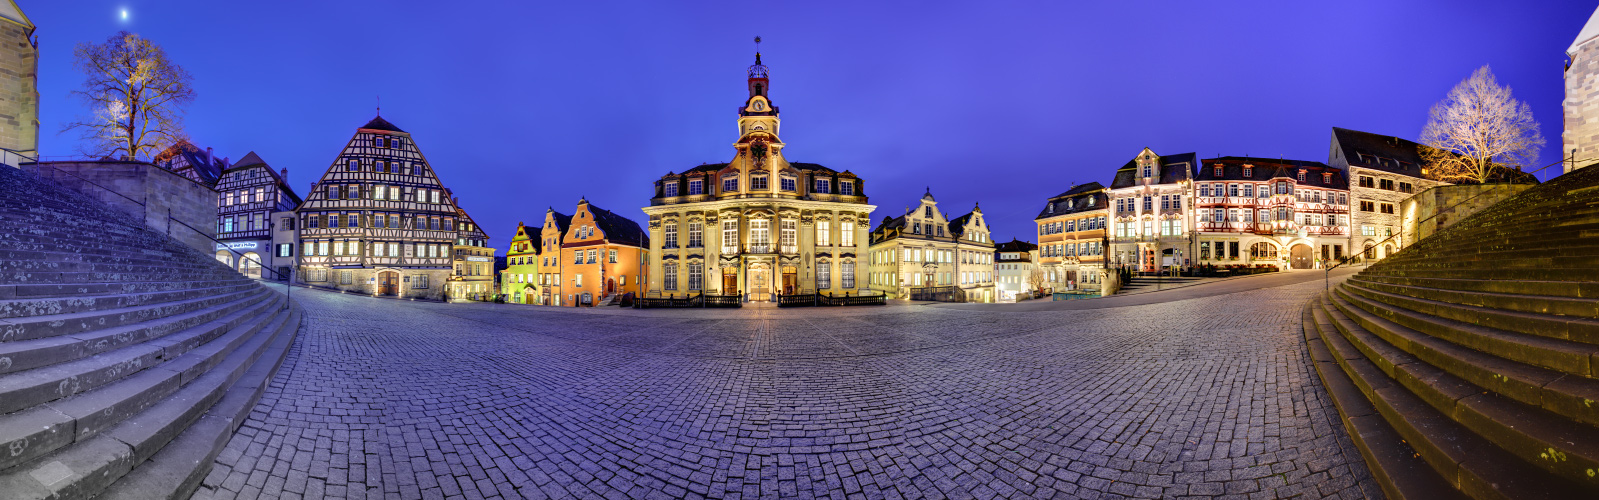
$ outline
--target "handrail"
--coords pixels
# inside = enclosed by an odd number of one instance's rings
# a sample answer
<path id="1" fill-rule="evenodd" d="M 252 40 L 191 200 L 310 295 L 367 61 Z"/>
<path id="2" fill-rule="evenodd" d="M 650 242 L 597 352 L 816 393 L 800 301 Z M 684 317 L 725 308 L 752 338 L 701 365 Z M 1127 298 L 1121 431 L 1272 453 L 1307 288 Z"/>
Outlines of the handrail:
<path id="1" fill-rule="evenodd" d="M 148 205 L 109 188 L 67 171 L 48 164 L 35 162 L 34 165 L 47 167 L 55 171 L 77 178 L 85 183 L 122 197 L 144 208 L 148 215 Z M 169 208 L 166 215 L 169 229 L 174 222 L 189 229 L 221 246 L 228 251 L 237 255 L 240 259 L 244 258 L 244 254 L 228 247 L 224 243 L 184 222 L 172 217 Z M 292 285 L 292 276 L 286 275 L 261 265 L 260 261 L 256 259 L 257 268 L 270 272 L 275 276 Z M 284 311 L 289 308 L 290 291 L 293 286 L 285 287 L 285 295 L 286 299 L 283 306 Z"/>
<path id="2" fill-rule="evenodd" d="M 1424 219 L 1419 220 L 1416 224 L 1418 228 L 1423 224 L 1432 219 L 1450 211 L 1454 208 L 1486 194 L 1493 189 L 1504 186 L 1516 185 L 1514 182 L 1498 184 L 1486 184 L 1489 188 L 1437 211 Z M 1361 259 L 1365 261 L 1363 247 L 1358 254 L 1355 248 L 1350 248 L 1350 255 L 1341 258 L 1331 266 L 1324 269 L 1324 291 L 1330 290 L 1330 271 L 1355 260 L 1355 255 L 1362 255 Z M 1577 160 L 1574 151 L 1570 156 L 1564 157 L 1560 160 L 1526 173 L 1533 174 L 1535 179 L 1537 173 L 1554 166 L 1563 165 L 1571 161 L 1574 165 Z M 1401 237 L 1405 231 L 1405 226 L 1401 224 L 1399 231 L 1373 244 L 1373 248 L 1377 248 L 1397 237 Z M 1590 158 L 1585 161 L 1599 160 L 1599 158 Z M 1351 226 L 1351 236 L 1354 230 Z"/>

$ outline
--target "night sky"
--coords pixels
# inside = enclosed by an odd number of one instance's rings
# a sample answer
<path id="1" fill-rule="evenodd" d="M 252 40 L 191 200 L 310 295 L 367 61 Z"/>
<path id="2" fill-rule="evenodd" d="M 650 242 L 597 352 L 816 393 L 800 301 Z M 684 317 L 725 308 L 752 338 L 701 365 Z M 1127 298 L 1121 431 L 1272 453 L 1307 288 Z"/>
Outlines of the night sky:
<path id="1" fill-rule="evenodd" d="M 1564 51 L 1597 6 L 1592 1 L 1082 2 L 697 2 L 688 10 L 680 2 L 186 1 L 18 0 L 40 38 L 41 155 L 76 155 L 77 132 L 57 133 L 66 122 L 88 111 L 67 94 L 83 80 L 71 65 L 73 44 L 102 41 L 122 28 L 156 41 L 194 76 L 199 99 L 188 109 L 187 128 L 196 143 L 235 160 L 254 150 L 274 167 L 288 167 L 294 188 L 304 195 L 358 127 L 372 118 L 380 94 L 384 118 L 405 129 L 502 253 L 518 221 L 541 225 L 546 206 L 570 214 L 579 197 L 642 222 L 653 180 L 664 173 L 730 160 L 756 34 L 771 72 L 773 101 L 781 108 L 786 158 L 855 172 L 865 179 L 876 222 L 913 204 L 927 185 L 952 218 L 980 202 L 998 240 L 1035 240 L 1032 220 L 1046 198 L 1086 181 L 1109 182 L 1115 170 L 1146 146 L 1161 154 L 1240 155 L 1326 161 L 1332 126 L 1416 139 L 1433 104 L 1483 63 L 1532 106 L 1547 142 L 1542 163 L 1559 160 Z"/>

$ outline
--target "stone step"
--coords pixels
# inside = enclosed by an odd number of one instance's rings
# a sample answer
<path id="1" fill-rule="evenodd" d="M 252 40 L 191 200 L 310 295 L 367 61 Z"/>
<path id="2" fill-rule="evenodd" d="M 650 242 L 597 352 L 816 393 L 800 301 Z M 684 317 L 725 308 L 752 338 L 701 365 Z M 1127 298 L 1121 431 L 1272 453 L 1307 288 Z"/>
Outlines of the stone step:
<path id="1" fill-rule="evenodd" d="M 221 334 L 270 305 L 272 295 L 260 294 L 243 299 L 244 309 L 235 311 L 218 319 L 154 339 L 126 346 L 89 357 L 0 376 L 0 413 L 12 412 L 85 392 L 116 381 L 169 360 Z"/>
<path id="2" fill-rule="evenodd" d="M 40 272 L 51 273 L 88 273 L 149 274 L 169 273 L 173 271 L 171 262 L 159 265 L 143 264 L 128 264 L 97 262 L 76 262 L 21 260 L 7 260 L 0 263 L 0 273 L 11 274 Z M 215 269 L 203 269 L 196 272 L 218 272 L 227 270 L 219 266 Z"/>
<path id="3" fill-rule="evenodd" d="M 1414 312 L 1414 316 L 1428 318 L 1433 324 L 1423 329 L 1434 335 L 1446 335 L 1458 331 L 1467 331 L 1482 335 L 1520 334 L 1577 343 L 1599 349 L 1599 320 L 1570 316 L 1558 316 L 1457 304 L 1424 298 L 1391 293 L 1361 286 L 1358 282 L 1344 284 L 1349 291 L 1361 295 L 1364 299 L 1384 304 L 1386 309 Z M 1584 376 L 1596 376 L 1585 370 L 1572 373 Z"/>
<path id="4" fill-rule="evenodd" d="M 174 263 L 174 259 L 170 257 L 159 257 L 135 254 L 121 255 L 109 255 L 74 252 L 61 252 L 41 250 L 22 250 L 0 249 L 0 261 L 35 261 L 118 264 L 153 266 L 170 266 Z"/>
<path id="5" fill-rule="evenodd" d="M 238 275 L 220 279 L 189 281 L 148 281 L 144 280 L 91 283 L 57 284 L 22 284 L 0 285 L 0 298 L 34 298 L 85 297 L 98 295 L 132 293 L 147 293 L 184 290 L 194 288 L 211 288 L 239 284 L 255 283 L 255 280 Z"/>
<path id="6" fill-rule="evenodd" d="M 1437 301 L 1452 304 L 1545 315 L 1569 316 L 1599 320 L 1599 300 L 1538 295 L 1474 291 L 1389 283 L 1369 280 L 1361 276 L 1351 278 L 1345 283 L 1354 283 L 1361 287 L 1387 293 Z"/>
<path id="7" fill-rule="evenodd" d="M 179 281 L 224 280 L 243 276 L 237 272 L 225 267 L 208 265 L 204 268 L 197 268 L 192 265 L 179 265 L 171 269 L 158 272 L 128 273 L 104 272 L 32 272 L 12 274 L 0 274 L 0 285 L 93 283 L 127 281 Z"/>
<path id="8" fill-rule="evenodd" d="M 1317 300 L 1307 302 L 1302 319 L 1302 329 L 1314 368 L 1326 387 L 1345 428 L 1387 497 L 1393 499 L 1462 499 L 1466 497 L 1428 465 L 1394 428 L 1381 415 L 1335 360 L 1322 339 L 1323 335 L 1339 335 L 1320 308 Z"/>
<path id="9" fill-rule="evenodd" d="M 118 326 L 133 324 L 173 315 L 191 312 L 232 301 L 255 292 L 245 291 L 166 302 L 111 309 L 67 313 L 0 320 L 0 342 L 9 342 L 83 333 Z"/>
<path id="10" fill-rule="evenodd" d="M 140 464 L 96 498 L 102 499 L 145 499 L 150 498 L 187 499 L 195 492 L 232 436 L 247 418 L 281 365 L 296 334 L 301 315 L 297 309 L 284 326 L 284 330 L 249 367 L 248 371 L 227 387 L 226 392 L 197 422 L 186 429 L 147 461 Z"/>
<path id="11" fill-rule="evenodd" d="M 1531 268 L 1497 269 L 1384 269 L 1374 267 L 1372 271 L 1392 276 L 1428 278 L 1477 279 L 1544 281 L 1599 282 L 1599 269 L 1583 268 L 1547 269 Z"/>
<path id="12" fill-rule="evenodd" d="M 234 301 L 217 307 L 211 307 L 142 322 L 75 334 L 12 342 L 0 342 L 0 374 L 15 372 L 76 360 L 129 345 L 158 338 L 209 322 L 243 308 L 260 300 L 266 292 L 255 286 L 245 300 Z"/>
<path id="13" fill-rule="evenodd" d="M 1477 279 L 1429 278 L 1391 276 L 1366 271 L 1359 274 L 1358 281 L 1433 288 L 1469 292 L 1495 293 L 1547 297 L 1562 297 L 1594 299 L 1599 297 L 1599 282 L 1534 281 Z"/>
<path id="14" fill-rule="evenodd" d="M 140 292 L 83 296 L 11 299 L 0 300 L 0 319 L 8 318 L 73 313 L 130 307 L 197 298 L 240 291 L 251 288 L 253 283 L 246 281 L 241 281 L 236 283 L 217 287 L 203 287 L 153 292 Z"/>
<path id="15" fill-rule="evenodd" d="M 1599 258 L 1591 256 L 1563 257 L 1551 257 L 1524 255 L 1513 258 L 1486 258 L 1477 256 L 1463 255 L 1456 256 L 1452 254 L 1447 258 L 1434 260 L 1430 262 L 1413 262 L 1375 266 L 1379 271 L 1455 269 L 1540 269 L 1549 268 L 1582 269 L 1599 269 Z"/>
<path id="16" fill-rule="evenodd" d="M 1456 226 L 1452 226 L 1443 231 L 1423 239 L 1408 247 L 1427 252 L 1432 252 L 1457 248 L 1475 248 L 1481 245 L 1524 245 L 1531 241 L 1550 240 L 1557 245 L 1580 241 L 1599 228 L 1599 222 L 1569 222 L 1524 220 L 1516 222 L 1518 227 L 1476 230 Z"/>
<path id="17" fill-rule="evenodd" d="M 1590 498 L 1595 492 L 1590 486 L 1563 476 L 1554 476 L 1500 447 L 1436 409 L 1427 402 L 1389 377 L 1352 344 L 1341 330 L 1334 328 L 1339 334 L 1327 333 L 1322 338 L 1332 357 L 1387 423 L 1442 477 L 1467 496 L 1475 498 L 1522 498 L 1555 499 Z M 1346 325 L 1347 321 L 1339 322 L 1338 311 L 1327 307 L 1324 301 L 1320 308 L 1334 325 Z"/>
<path id="18" fill-rule="evenodd" d="M 225 355 L 275 318 L 285 315 L 280 298 L 232 315 L 218 324 L 219 328 L 199 330 L 187 340 L 205 341 L 190 350 L 173 349 L 163 363 L 138 372 L 97 388 L 0 417 L 0 443 L 17 452 L 0 458 L 0 472 L 74 442 L 82 441 L 107 429 L 157 403 L 215 366 Z"/>
<path id="19" fill-rule="evenodd" d="M 191 251 L 170 241 L 159 241 L 153 236 L 142 239 L 147 241 L 132 241 L 121 239 L 100 241 L 100 239 L 85 241 L 75 238 L 65 238 L 42 234 L 13 232 L 0 234 L 0 248 L 28 251 L 53 251 L 87 253 L 104 253 L 110 255 L 123 254 L 174 257 L 184 257 L 194 255 Z"/>
<path id="20" fill-rule="evenodd" d="M 1369 309 L 1371 304 L 1345 294 L 1335 294 L 1330 302 L 1350 324 L 1339 327 L 1374 335 L 1401 355 L 1390 353 L 1380 356 L 1368 356 L 1393 378 L 1403 381 L 1407 386 L 1436 379 L 1437 373 L 1414 374 L 1416 367 L 1401 369 L 1399 358 L 1411 358 L 1425 362 L 1428 370 L 1437 370 L 1473 385 L 1574 420 L 1590 424 L 1599 423 L 1599 408 L 1589 402 L 1599 400 L 1599 381 L 1590 378 L 1569 376 L 1561 371 L 1521 362 L 1502 356 L 1456 344 L 1386 319 Z M 1469 394 L 1452 389 L 1446 392 L 1458 399 Z M 1446 406 L 1444 401 L 1433 401 L 1442 411 Z M 1394 360 L 1395 365 L 1384 364 L 1384 360 Z"/>
<path id="21" fill-rule="evenodd" d="M 169 447 L 174 447 L 167 456 L 178 455 L 197 444 L 192 436 L 206 436 L 220 448 L 231 435 L 232 423 L 209 412 L 223 408 L 235 384 L 257 361 L 273 359 L 264 355 L 283 338 L 292 336 L 291 324 L 298 321 L 297 315 L 279 310 L 270 327 L 235 346 L 221 365 L 230 367 L 211 371 L 160 403 L 106 431 L 0 473 L 0 491 L 6 491 L 11 498 L 32 499 L 105 497 L 108 490 L 127 477 L 158 477 L 166 474 L 129 475 L 140 468 L 154 466 L 156 472 L 182 464 L 177 460 L 157 461 Z M 148 491 L 122 487 L 116 497 L 129 498 L 152 498 Z M 212 462 L 193 463 L 191 458 L 188 468 L 208 470 Z M 58 461 L 67 467 L 55 466 Z"/>
<path id="22" fill-rule="evenodd" d="M 1517 248 L 1486 247 L 1479 245 L 1472 248 L 1446 252 L 1450 261 L 1502 261 L 1526 258 L 1565 258 L 1584 257 L 1592 259 L 1599 256 L 1599 245 L 1592 244 L 1593 239 L 1589 238 L 1559 246 L 1547 245 L 1527 245 Z M 1403 255 L 1396 255 L 1380 261 L 1381 267 L 1390 267 L 1432 263 L 1436 260 L 1429 257 L 1407 257 Z M 1413 255 L 1423 255 L 1421 252 Z"/>

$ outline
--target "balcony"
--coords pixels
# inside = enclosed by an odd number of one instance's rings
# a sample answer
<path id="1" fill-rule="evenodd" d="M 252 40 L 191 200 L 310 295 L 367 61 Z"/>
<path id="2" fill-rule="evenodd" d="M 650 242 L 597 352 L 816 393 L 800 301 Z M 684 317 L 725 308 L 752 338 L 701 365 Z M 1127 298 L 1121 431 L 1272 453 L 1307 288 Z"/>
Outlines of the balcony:
<path id="1" fill-rule="evenodd" d="M 767 254 L 773 252 L 773 246 L 769 244 L 752 244 L 747 245 L 747 252 L 753 254 Z"/>
<path id="2" fill-rule="evenodd" d="M 798 255 L 798 245 L 780 245 L 780 253 L 783 255 Z"/>
<path id="3" fill-rule="evenodd" d="M 721 248 L 721 253 L 724 255 L 735 255 L 739 253 L 739 246 L 733 246 L 723 245 Z"/>

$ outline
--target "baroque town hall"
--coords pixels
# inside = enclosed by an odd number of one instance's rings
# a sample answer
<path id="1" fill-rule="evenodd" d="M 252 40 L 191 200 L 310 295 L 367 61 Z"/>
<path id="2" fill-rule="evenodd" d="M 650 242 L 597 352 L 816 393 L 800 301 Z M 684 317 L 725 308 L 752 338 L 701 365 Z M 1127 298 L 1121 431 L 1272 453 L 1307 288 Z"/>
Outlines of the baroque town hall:
<path id="1" fill-rule="evenodd" d="M 378 116 L 356 132 L 298 209 L 301 252 L 297 280 L 309 284 L 368 294 L 444 300 L 446 283 L 452 276 L 453 245 L 470 238 L 475 246 L 483 246 L 481 233 L 475 232 L 409 134 Z"/>
<path id="2" fill-rule="evenodd" d="M 817 164 L 788 162 L 783 152 L 785 145 L 779 138 L 779 109 L 770 102 L 768 71 L 757 52 L 755 64 L 748 68 L 748 97 L 736 120 L 740 135 L 731 162 L 702 165 L 677 174 L 670 173 L 655 181 L 651 206 L 642 209 L 649 217 L 649 296 L 707 293 L 727 295 L 747 294 L 749 301 L 774 301 L 777 294 L 855 294 L 868 287 L 864 277 L 870 215 L 874 207 L 868 204 L 862 180 L 848 171 L 839 172 Z"/>

